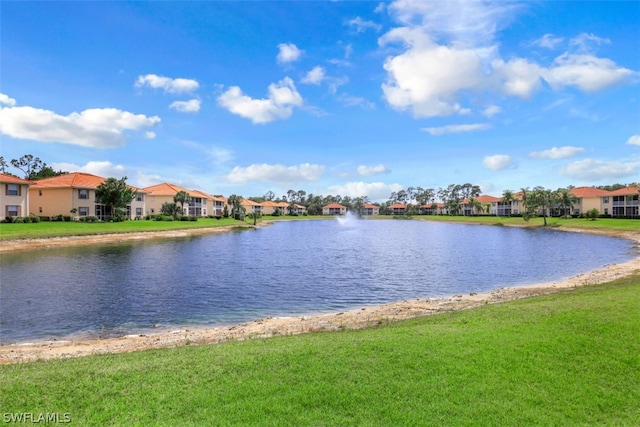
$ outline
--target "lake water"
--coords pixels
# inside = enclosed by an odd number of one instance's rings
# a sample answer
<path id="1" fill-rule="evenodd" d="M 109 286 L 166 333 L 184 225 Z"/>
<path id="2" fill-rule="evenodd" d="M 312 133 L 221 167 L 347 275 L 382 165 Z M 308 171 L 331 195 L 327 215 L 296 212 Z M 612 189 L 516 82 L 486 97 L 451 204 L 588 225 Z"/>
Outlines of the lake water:
<path id="1" fill-rule="evenodd" d="M 622 239 L 541 229 L 528 229 L 397 220 L 363 221 L 315 221 L 282 222 L 255 230 L 173 239 L 53 249 L 1 255 L 0 264 L 0 342 L 4 343 L 75 336 L 102 337 L 144 332 L 153 327 L 220 326 L 266 317 L 337 311 L 409 299 L 446 296 L 562 279 L 612 263 L 624 262 L 635 256 L 632 241 Z"/>

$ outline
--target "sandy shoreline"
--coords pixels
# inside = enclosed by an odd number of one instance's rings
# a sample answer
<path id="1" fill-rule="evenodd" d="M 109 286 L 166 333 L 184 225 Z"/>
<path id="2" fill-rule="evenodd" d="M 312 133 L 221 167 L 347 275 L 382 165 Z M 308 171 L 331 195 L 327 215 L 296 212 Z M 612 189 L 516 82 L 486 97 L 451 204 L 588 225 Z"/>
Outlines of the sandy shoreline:
<path id="1" fill-rule="evenodd" d="M 226 327 L 179 329 L 101 339 L 74 339 L 0 345 L 0 364 L 7 364 L 49 359 L 77 357 L 96 354 L 129 352 L 155 348 L 163 348 L 197 344 L 210 344 L 231 341 L 323 331 L 335 331 L 373 327 L 389 322 L 445 312 L 472 308 L 487 304 L 499 303 L 539 295 L 551 294 L 561 290 L 608 282 L 640 272 L 640 255 L 625 263 L 608 265 L 600 269 L 582 274 L 560 281 L 521 287 L 498 288 L 482 294 L 457 295 L 450 297 L 409 300 L 337 313 L 291 317 L 282 317 L 261 319 Z M 157 232 L 60 238 L 2 242 L 0 251 L 37 249 L 50 247 L 139 240 L 163 237 L 177 237 L 229 231 L 228 227 L 205 229 L 181 230 L 166 232 Z M 630 232 L 594 231 L 594 233 L 629 239 L 640 245 L 640 233 Z M 585 230 L 565 230 L 583 232 Z"/>

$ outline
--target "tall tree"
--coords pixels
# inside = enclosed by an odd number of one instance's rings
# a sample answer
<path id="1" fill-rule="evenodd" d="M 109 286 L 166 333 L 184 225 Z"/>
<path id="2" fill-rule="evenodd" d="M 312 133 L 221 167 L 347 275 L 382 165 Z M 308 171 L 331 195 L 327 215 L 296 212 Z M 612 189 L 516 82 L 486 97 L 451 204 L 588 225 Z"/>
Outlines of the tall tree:
<path id="1" fill-rule="evenodd" d="M 112 218 L 116 218 L 121 212 L 125 210 L 127 205 L 132 202 L 136 194 L 135 190 L 127 185 L 126 182 L 127 177 L 126 176 L 118 180 L 114 178 L 108 178 L 95 189 L 96 203 L 104 204 L 108 209 Z"/>
<path id="2" fill-rule="evenodd" d="M 176 194 L 173 199 L 175 204 L 180 203 L 181 207 L 181 213 L 184 214 L 184 205 L 190 203 L 191 199 L 191 196 L 185 191 L 182 190 L 177 193 Z"/>
<path id="3" fill-rule="evenodd" d="M 34 156 L 30 154 L 26 154 L 18 159 L 13 159 L 9 162 L 16 168 L 20 170 L 24 173 L 24 178 L 28 180 L 32 173 L 40 169 L 45 165 L 40 158 Z"/>
<path id="4" fill-rule="evenodd" d="M 478 200 L 476 196 L 471 196 L 468 200 L 468 205 L 471 210 L 471 215 L 474 216 L 477 212 L 481 212 L 485 209 L 484 208 L 483 204 Z"/>
<path id="5" fill-rule="evenodd" d="M 513 192 L 510 190 L 504 190 L 500 201 L 503 205 L 507 206 L 508 204 L 510 213 L 512 213 L 512 204 L 515 199 Z M 503 213 L 506 217 L 506 209 L 507 208 L 503 209 Z"/>
<path id="6" fill-rule="evenodd" d="M 0 173 L 7 173 L 6 169 L 8 166 L 8 165 L 3 156 L 0 156 Z"/>
<path id="7" fill-rule="evenodd" d="M 242 201 L 243 199 L 240 195 L 233 194 L 228 197 L 228 202 L 231 207 L 231 216 L 236 219 L 240 220 L 244 220 L 244 209 L 242 206 Z"/>
<path id="8" fill-rule="evenodd" d="M 575 204 L 579 203 L 579 198 L 574 195 L 570 190 L 566 189 L 559 189 L 557 192 L 561 204 L 564 210 L 565 218 L 568 218 Z"/>
<path id="9" fill-rule="evenodd" d="M 274 200 L 275 196 L 275 193 L 273 191 L 269 191 L 263 196 L 265 200 L 270 201 Z"/>
<path id="10" fill-rule="evenodd" d="M 533 214 L 536 210 L 543 216 L 544 226 L 547 226 L 547 217 L 551 209 L 558 204 L 558 199 L 557 192 L 550 190 L 540 186 L 536 186 L 528 195 L 527 208 L 528 215 L 525 217 L 525 221 L 529 219 L 531 214 Z"/>

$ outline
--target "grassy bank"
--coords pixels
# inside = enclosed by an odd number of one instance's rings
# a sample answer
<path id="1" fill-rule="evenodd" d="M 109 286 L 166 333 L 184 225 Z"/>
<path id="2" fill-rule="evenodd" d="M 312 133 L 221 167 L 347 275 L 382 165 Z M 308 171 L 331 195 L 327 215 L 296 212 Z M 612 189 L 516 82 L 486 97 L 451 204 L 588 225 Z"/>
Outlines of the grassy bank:
<path id="1" fill-rule="evenodd" d="M 572 228 L 573 229 L 596 230 L 631 231 L 640 231 L 640 220 L 608 218 L 602 218 L 594 221 L 581 218 L 562 218 L 555 217 L 551 218 L 547 218 L 548 227 Z M 492 225 L 520 226 L 533 227 L 541 227 L 545 224 L 543 218 L 539 217 L 533 218 L 528 221 L 518 217 L 475 216 L 415 216 L 412 218 L 429 221 L 450 222 L 462 223 Z"/>
<path id="2" fill-rule="evenodd" d="M 313 334 L 204 346 L 198 346 L 4 366 L 0 368 L 0 405 L 3 413 L 68 413 L 75 425 L 521 425 L 640 425 L 640 275 L 599 286 L 581 288 L 548 296 L 411 320 L 368 330 Z"/>
<path id="3" fill-rule="evenodd" d="M 211 218 L 202 218 L 197 221 L 158 221 L 148 220 L 117 222 L 98 222 L 94 223 L 76 222 L 47 222 L 20 224 L 0 224 L 0 240 L 25 239 L 93 235 L 117 233 L 128 233 L 156 231 L 233 226 L 248 226 L 248 223 L 228 218 L 217 219 Z"/>

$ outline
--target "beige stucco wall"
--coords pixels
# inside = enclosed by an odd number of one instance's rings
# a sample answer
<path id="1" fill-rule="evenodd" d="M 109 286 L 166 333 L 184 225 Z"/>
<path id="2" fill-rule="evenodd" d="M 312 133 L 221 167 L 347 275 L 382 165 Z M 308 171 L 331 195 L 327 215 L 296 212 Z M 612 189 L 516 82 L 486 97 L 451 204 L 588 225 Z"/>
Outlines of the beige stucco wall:
<path id="1" fill-rule="evenodd" d="M 29 195 L 28 186 L 29 185 L 15 184 L 19 186 L 19 195 L 15 196 L 6 194 L 8 183 L 2 183 L 0 186 L 0 214 L 1 218 L 7 217 L 7 206 L 19 206 L 19 216 L 22 217 L 28 216 L 31 212 L 31 208 L 29 204 L 28 193 Z"/>
<path id="2" fill-rule="evenodd" d="M 147 196 L 146 205 L 146 214 L 156 215 L 160 214 L 162 205 L 167 202 L 173 203 L 173 196 Z"/>
<path id="3" fill-rule="evenodd" d="M 41 216 L 71 215 L 70 211 L 74 206 L 74 201 L 71 188 L 43 188 L 45 189 L 30 188 L 29 195 L 30 208 L 34 214 Z M 90 215 L 95 215 L 94 203 L 91 198 L 91 193 L 88 200 L 82 200 L 82 206 L 89 206 Z"/>
<path id="4" fill-rule="evenodd" d="M 594 197 L 592 198 L 582 198 L 579 205 L 580 213 L 585 213 L 595 208 L 601 213 L 604 213 L 604 210 L 602 208 L 602 197 Z M 575 205 L 574 208 L 575 210 Z"/>

